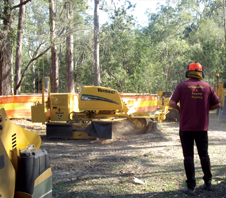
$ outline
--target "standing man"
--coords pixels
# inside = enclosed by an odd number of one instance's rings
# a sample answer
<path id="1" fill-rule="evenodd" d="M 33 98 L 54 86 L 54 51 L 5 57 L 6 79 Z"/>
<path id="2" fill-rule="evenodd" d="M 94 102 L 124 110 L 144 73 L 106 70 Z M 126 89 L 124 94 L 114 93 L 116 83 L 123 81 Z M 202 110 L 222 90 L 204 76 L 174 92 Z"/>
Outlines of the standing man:
<path id="1" fill-rule="evenodd" d="M 184 160 L 184 166 L 187 179 L 186 181 L 187 185 L 182 191 L 186 194 L 191 195 L 195 195 L 195 190 L 196 182 L 195 178 L 194 155 L 194 140 L 196 144 L 201 164 L 202 169 L 204 174 L 203 178 L 204 182 L 203 189 L 210 191 L 212 190 L 212 186 L 211 182 L 212 178 L 210 160 L 208 153 L 208 134 L 207 134 L 209 122 L 209 110 L 214 110 L 220 107 L 220 102 L 216 94 L 211 86 L 207 83 L 201 80 L 205 77 L 202 65 L 196 62 L 189 65 L 185 75 L 189 80 L 182 82 L 177 86 L 169 103 L 170 107 L 177 110 L 180 114 L 180 131 L 179 133 L 183 152 Z M 180 106 L 176 105 L 179 101 Z"/>

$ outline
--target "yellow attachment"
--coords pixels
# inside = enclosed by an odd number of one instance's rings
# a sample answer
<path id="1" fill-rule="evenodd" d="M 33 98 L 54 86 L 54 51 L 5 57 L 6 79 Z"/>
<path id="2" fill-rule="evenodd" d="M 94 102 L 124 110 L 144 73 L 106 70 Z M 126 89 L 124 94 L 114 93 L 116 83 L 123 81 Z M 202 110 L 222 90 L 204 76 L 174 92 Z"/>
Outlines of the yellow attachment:
<path id="1" fill-rule="evenodd" d="M 83 131 L 73 131 L 73 139 L 84 139 L 82 140 L 87 139 L 97 139 L 94 137 L 89 135 Z"/>
<path id="2" fill-rule="evenodd" d="M 174 92 L 168 92 L 158 91 L 157 94 L 157 100 L 158 110 L 155 112 L 154 117 L 156 117 L 159 123 L 160 122 L 161 122 L 166 119 L 166 115 L 169 113 L 169 109 L 171 109 L 170 105 L 169 107 L 169 103 L 172 93 Z"/>
<path id="3" fill-rule="evenodd" d="M 215 91 L 217 95 L 218 96 L 222 106 L 224 104 L 224 100 L 226 95 L 226 88 L 224 88 L 224 83 L 218 83 L 216 87 L 215 86 Z"/>
<path id="4" fill-rule="evenodd" d="M 127 113 L 129 110 L 129 108 L 124 104 L 126 103 L 122 102 L 123 105 L 123 112 Z M 122 101 L 122 99 L 120 100 Z"/>
<path id="5" fill-rule="evenodd" d="M 169 106 L 164 106 L 164 107 L 155 112 L 154 117 L 156 117 L 159 123 L 160 122 L 161 122 L 166 119 L 166 115 L 169 111 L 168 112 Z"/>

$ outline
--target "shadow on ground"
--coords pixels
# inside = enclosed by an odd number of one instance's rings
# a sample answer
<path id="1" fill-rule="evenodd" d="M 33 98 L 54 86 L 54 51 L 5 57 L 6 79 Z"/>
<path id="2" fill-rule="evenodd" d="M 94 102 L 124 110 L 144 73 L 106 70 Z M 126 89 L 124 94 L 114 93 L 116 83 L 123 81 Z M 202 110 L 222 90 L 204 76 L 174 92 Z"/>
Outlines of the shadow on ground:
<path id="1" fill-rule="evenodd" d="M 56 198 L 60 197 L 63 198 L 69 197 L 76 198 L 148 198 L 152 197 L 161 198 L 168 198 L 177 197 L 179 198 L 188 197 L 188 196 L 182 193 L 180 189 L 178 190 L 172 191 L 156 192 L 138 193 L 140 194 L 134 193 L 129 193 L 117 195 L 117 193 L 113 195 L 113 193 L 105 194 L 98 192 L 98 189 L 94 189 L 96 190 L 90 191 L 83 190 L 82 192 L 78 192 L 71 190 L 70 192 L 64 193 L 57 193 L 57 196 L 53 191 L 53 196 Z M 198 186 L 195 191 L 196 195 L 191 197 L 198 198 L 199 197 L 206 198 L 225 198 L 226 196 L 226 182 L 223 181 L 216 185 L 213 185 L 213 191 L 209 191 L 203 190 L 201 186 Z M 76 183 L 76 181 L 65 183 L 63 184 L 67 186 L 67 188 L 71 186 L 71 188 L 79 182 L 79 179 Z M 57 184 L 60 185 L 62 184 Z"/>

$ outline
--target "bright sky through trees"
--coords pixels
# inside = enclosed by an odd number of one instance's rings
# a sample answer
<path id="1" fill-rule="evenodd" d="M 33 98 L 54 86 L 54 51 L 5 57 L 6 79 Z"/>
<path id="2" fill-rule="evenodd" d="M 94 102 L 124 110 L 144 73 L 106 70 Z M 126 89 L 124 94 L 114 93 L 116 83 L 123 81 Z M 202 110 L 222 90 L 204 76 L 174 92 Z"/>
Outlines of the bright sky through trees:
<path id="1" fill-rule="evenodd" d="M 166 1 L 164 0 L 131 0 L 132 3 L 137 5 L 133 13 L 134 16 L 138 22 L 141 26 L 143 25 L 147 25 L 148 19 L 147 15 L 145 13 L 148 8 L 151 12 L 156 12 L 158 5 L 165 4 Z"/>
<path id="2" fill-rule="evenodd" d="M 139 24 L 139 25 L 143 26 L 147 25 L 148 21 L 148 18 L 146 14 L 145 13 L 148 8 L 151 12 L 156 12 L 156 10 L 158 7 L 158 5 L 165 4 L 166 0 L 131 0 L 132 5 L 133 4 L 136 4 L 136 8 L 134 10 L 132 14 L 133 14 L 135 19 L 136 19 Z M 104 24 L 107 21 L 108 17 L 107 13 L 101 10 L 99 12 L 99 16 L 100 24 Z M 88 2 L 91 8 L 90 11 L 91 15 L 93 13 L 94 1 L 90 1 L 90 0 Z M 109 2 L 107 3 L 110 3 L 110 0 L 108 0 Z M 123 4 L 123 1 L 122 2 Z"/>

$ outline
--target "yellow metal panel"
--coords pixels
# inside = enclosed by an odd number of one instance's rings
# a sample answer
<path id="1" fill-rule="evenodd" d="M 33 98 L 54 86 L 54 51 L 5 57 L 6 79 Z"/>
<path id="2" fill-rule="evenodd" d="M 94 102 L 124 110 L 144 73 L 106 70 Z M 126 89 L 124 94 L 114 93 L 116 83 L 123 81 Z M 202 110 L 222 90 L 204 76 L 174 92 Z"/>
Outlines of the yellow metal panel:
<path id="1" fill-rule="evenodd" d="M 31 114 L 32 122 L 38 122 L 43 123 L 43 124 L 49 120 L 49 116 L 46 115 L 48 114 L 44 112 L 44 106 L 43 104 L 39 104 L 35 106 L 31 106 Z"/>
<path id="2" fill-rule="evenodd" d="M 71 111 L 72 113 L 74 106 L 74 94 L 72 93 L 52 93 L 50 96 L 51 100 L 50 104 L 51 114 L 51 121 L 68 121 L 69 119 L 69 115 Z"/>
<path id="3" fill-rule="evenodd" d="M 88 111 L 97 110 L 121 110 L 124 108 L 123 107 L 120 95 L 119 94 L 116 90 L 103 87 L 93 86 L 85 86 L 80 94 L 79 101 L 79 107 L 80 111 L 85 110 L 90 110 Z"/>
<path id="4" fill-rule="evenodd" d="M 0 138 L 3 143 L 3 144 L 10 159 L 11 159 L 11 154 L 10 150 L 16 148 L 21 149 L 25 149 L 29 146 L 34 145 L 34 149 L 38 150 L 41 144 L 41 137 L 38 135 L 32 132 L 22 128 L 16 125 L 10 121 L 6 114 L 4 109 L 0 109 Z"/>
<path id="5" fill-rule="evenodd" d="M 15 187 L 16 177 L 15 171 L 13 166 L 8 156 L 3 144 L 1 140 L 0 141 L 0 185 L 0 194 L 2 198 L 13 198 L 14 196 Z"/>
<path id="6" fill-rule="evenodd" d="M 51 168 L 49 168 L 39 176 L 35 181 L 34 186 L 36 186 L 51 176 L 52 176 L 52 172 Z"/>

